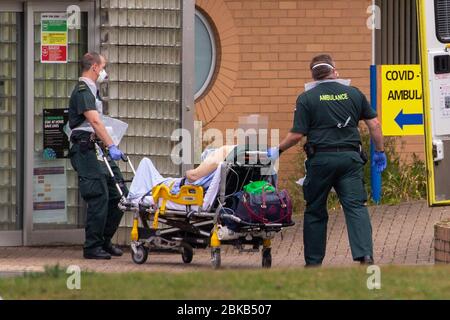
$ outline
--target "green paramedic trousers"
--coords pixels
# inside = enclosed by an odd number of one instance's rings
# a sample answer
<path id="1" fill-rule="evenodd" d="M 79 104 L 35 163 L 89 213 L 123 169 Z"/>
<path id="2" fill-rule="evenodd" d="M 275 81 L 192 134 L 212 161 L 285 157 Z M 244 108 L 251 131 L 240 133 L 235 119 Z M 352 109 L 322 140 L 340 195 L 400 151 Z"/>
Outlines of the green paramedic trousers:
<path id="1" fill-rule="evenodd" d="M 368 211 L 365 205 L 367 195 L 364 185 L 363 170 L 364 164 L 358 152 L 348 151 L 350 152 L 319 152 L 306 161 L 306 176 L 303 186 L 304 198 L 306 202 L 306 207 L 304 217 L 304 229 L 303 233 L 305 261 L 307 265 L 321 264 L 325 255 L 326 248 L 328 213 L 327 208 L 327 197 L 332 187 L 334 187 L 344 211 L 350 245 L 353 259 L 356 260 L 367 255 L 373 256 L 372 229 Z"/>
<path id="2" fill-rule="evenodd" d="M 82 198 L 87 204 L 87 211 L 85 231 L 85 240 L 84 249 L 91 249 L 108 245 L 119 226 L 123 213 L 118 207 L 120 199 L 120 194 L 116 188 L 114 179 L 110 176 L 109 172 L 104 162 L 97 159 L 96 150 L 92 149 L 81 151 L 79 144 L 73 144 L 70 154 L 71 164 L 78 174 L 79 182 L 79 190 Z M 109 163 L 117 181 L 123 181 L 123 176 L 114 161 L 110 160 Z M 128 188 L 121 182 L 121 188 L 125 196 L 128 194 Z"/>

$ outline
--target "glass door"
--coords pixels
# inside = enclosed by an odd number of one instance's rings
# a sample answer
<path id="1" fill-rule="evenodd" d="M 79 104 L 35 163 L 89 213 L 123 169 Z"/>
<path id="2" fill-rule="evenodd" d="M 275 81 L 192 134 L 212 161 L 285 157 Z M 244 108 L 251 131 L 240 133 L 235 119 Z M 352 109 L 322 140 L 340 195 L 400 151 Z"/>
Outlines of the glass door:
<path id="1" fill-rule="evenodd" d="M 9 246 L 22 245 L 22 220 L 23 215 L 22 200 L 21 153 L 22 140 L 21 121 L 23 110 L 23 91 L 23 78 L 22 74 L 23 58 L 23 14 L 21 5 L 5 3 L 0 8 L 0 246 Z"/>
<path id="2" fill-rule="evenodd" d="M 69 2 L 47 3 L 40 1 L 27 3 L 26 25 L 28 33 L 26 54 L 27 58 L 26 93 L 26 148 L 25 237 L 25 245 L 41 244 L 82 243 L 84 239 L 85 209 L 79 196 L 77 175 L 71 166 L 66 151 L 56 157 L 53 149 L 44 147 L 44 121 L 62 115 L 61 111 L 68 108 L 69 97 L 78 80 L 79 74 L 79 62 L 83 54 L 90 50 L 95 50 L 95 28 L 94 24 L 95 2 Z M 75 5 L 80 8 L 78 28 L 68 29 L 64 17 L 69 6 Z"/>

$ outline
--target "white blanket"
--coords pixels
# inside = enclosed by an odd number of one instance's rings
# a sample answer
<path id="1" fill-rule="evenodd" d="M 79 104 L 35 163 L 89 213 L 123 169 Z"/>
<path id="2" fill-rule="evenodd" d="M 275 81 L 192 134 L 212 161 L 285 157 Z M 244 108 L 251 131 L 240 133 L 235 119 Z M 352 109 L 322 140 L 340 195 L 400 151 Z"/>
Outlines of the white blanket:
<path id="1" fill-rule="evenodd" d="M 143 158 L 136 171 L 136 175 L 129 189 L 128 200 L 134 204 L 138 204 L 144 195 L 151 191 L 154 186 L 163 183 L 169 186 L 174 182 L 179 180 L 182 178 L 163 178 L 153 164 L 151 160 L 147 158 Z M 202 206 L 203 210 L 209 210 L 213 204 L 218 192 L 220 183 L 220 173 L 221 163 L 219 165 L 215 172 L 212 180 L 207 190 L 206 194 L 204 194 L 204 201 Z M 178 204 L 168 201 L 166 205 L 166 209 L 172 210 L 185 211 L 187 206 Z M 146 196 L 143 201 L 143 203 L 149 205 L 154 204 L 153 196 Z M 198 206 L 190 206 L 194 210 L 198 210 Z M 161 198 L 160 203 L 161 205 L 162 199 Z"/>

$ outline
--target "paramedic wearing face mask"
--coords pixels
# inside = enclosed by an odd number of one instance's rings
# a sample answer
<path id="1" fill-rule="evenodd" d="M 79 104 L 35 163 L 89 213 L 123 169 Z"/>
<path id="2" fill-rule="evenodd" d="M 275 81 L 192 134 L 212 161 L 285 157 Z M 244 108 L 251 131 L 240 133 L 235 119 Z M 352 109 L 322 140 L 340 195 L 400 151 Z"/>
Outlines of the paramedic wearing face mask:
<path id="1" fill-rule="evenodd" d="M 363 180 L 363 169 L 365 162 L 365 156 L 360 154 L 360 137 L 358 126 L 359 120 L 364 120 L 369 129 L 370 134 L 375 146 L 375 155 L 372 160 L 379 173 L 386 169 L 386 157 L 384 152 L 382 131 L 376 113 L 371 107 L 362 92 L 339 78 L 333 60 L 329 55 L 318 55 L 311 61 L 310 68 L 314 82 L 306 85 L 306 91 L 297 98 L 293 127 L 279 146 L 268 150 L 268 155 L 273 161 L 284 151 L 298 143 L 306 135 L 308 143 L 304 147 L 307 154 L 306 167 L 306 177 L 303 184 L 304 197 L 306 203 L 303 235 L 306 266 L 317 266 L 321 265 L 325 255 L 326 246 L 328 214 L 327 209 L 327 197 L 333 186 L 344 210 L 353 260 L 365 264 L 373 264 L 372 229 L 368 211 L 365 205 L 367 198 Z"/>
<path id="2" fill-rule="evenodd" d="M 91 141 L 91 136 L 95 135 L 108 148 L 111 159 L 109 163 L 115 175 L 119 180 L 123 180 L 122 175 L 114 160 L 120 160 L 123 154 L 113 142 L 101 119 L 103 108 L 97 84 L 107 80 L 107 74 L 105 70 L 106 62 L 105 58 L 97 53 L 91 52 L 84 55 L 81 61 L 82 74 L 70 97 L 69 106 L 69 126 L 72 131 L 70 139 L 73 144 L 70 151 L 71 162 L 79 177 L 79 190 L 82 197 L 87 204 L 87 215 L 85 231 L 84 258 L 89 259 L 111 259 L 111 256 L 121 256 L 123 251 L 112 245 L 111 240 L 117 229 L 121 220 L 123 213 L 118 207 L 120 196 L 103 160 L 99 157 L 94 145 Z M 126 187 L 122 186 L 123 192 L 127 193 Z"/>

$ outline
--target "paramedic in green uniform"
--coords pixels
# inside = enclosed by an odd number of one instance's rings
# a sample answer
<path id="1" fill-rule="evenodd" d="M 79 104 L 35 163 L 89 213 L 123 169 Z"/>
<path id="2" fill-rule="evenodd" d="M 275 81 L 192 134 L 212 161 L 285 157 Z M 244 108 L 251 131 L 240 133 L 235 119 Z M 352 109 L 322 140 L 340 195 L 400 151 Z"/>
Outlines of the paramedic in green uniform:
<path id="1" fill-rule="evenodd" d="M 85 241 L 83 253 L 85 259 L 111 259 L 111 256 L 122 256 L 122 251 L 117 247 L 111 244 L 111 240 L 117 229 L 121 220 L 123 213 L 118 207 L 120 196 L 114 181 L 110 176 L 106 166 L 97 153 L 94 145 L 91 141 L 91 137 L 100 140 L 103 145 L 108 147 L 110 158 L 109 163 L 117 179 L 123 180 L 121 173 L 114 160 L 120 160 L 123 154 L 114 144 L 101 119 L 103 105 L 98 91 L 97 84 L 103 82 L 107 77 L 105 69 L 106 59 L 97 53 L 91 52 L 84 55 L 81 61 L 81 68 L 82 74 L 70 97 L 69 106 L 69 125 L 72 131 L 71 136 L 72 145 L 70 155 L 72 166 L 78 172 L 80 193 L 87 205 L 87 214 L 85 232 Z M 127 193 L 126 187 L 122 184 L 122 190 Z"/>
<path id="2" fill-rule="evenodd" d="M 327 198 L 332 186 L 336 192 L 344 211 L 353 260 L 365 264 L 373 264 L 372 228 L 366 204 L 367 198 L 363 178 L 364 157 L 360 153 L 360 136 L 358 128 L 359 119 L 365 121 L 375 146 L 375 155 L 372 160 L 378 172 L 382 172 L 386 167 L 386 158 L 384 151 L 382 131 L 376 114 L 361 91 L 339 80 L 333 59 L 328 55 L 320 55 L 313 58 L 310 67 L 314 81 L 313 86 L 297 98 L 293 127 L 279 146 L 268 150 L 269 157 L 274 160 L 284 151 L 298 143 L 304 136 L 308 138 L 304 148 L 307 154 L 306 166 L 306 175 L 303 185 L 304 196 L 306 204 L 304 215 L 304 251 L 306 266 L 320 266 L 325 256 L 326 247 L 328 215 L 327 208 Z"/>

